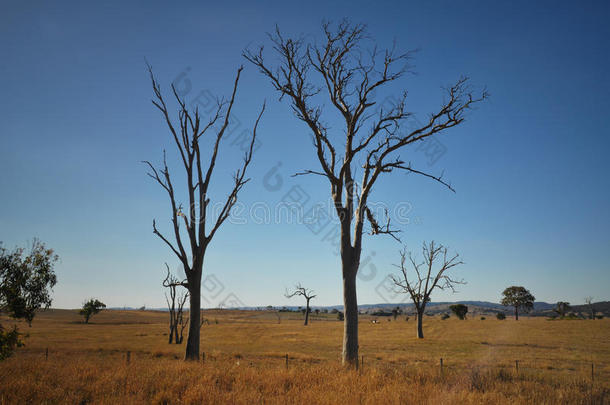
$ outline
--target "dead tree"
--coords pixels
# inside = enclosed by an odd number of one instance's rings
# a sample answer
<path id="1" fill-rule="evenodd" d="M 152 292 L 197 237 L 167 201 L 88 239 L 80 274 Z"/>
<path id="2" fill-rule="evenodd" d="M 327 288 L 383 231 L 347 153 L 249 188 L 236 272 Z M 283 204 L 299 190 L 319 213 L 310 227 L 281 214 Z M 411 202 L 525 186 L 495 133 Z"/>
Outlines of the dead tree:
<path id="1" fill-rule="evenodd" d="M 394 283 L 403 292 L 408 293 L 414 304 L 417 316 L 417 335 L 420 339 L 424 337 L 423 330 L 423 317 L 427 303 L 430 302 L 431 293 L 436 289 L 444 290 L 449 289 L 455 292 L 455 285 L 460 284 L 465 284 L 464 280 L 456 280 L 447 275 L 447 271 L 456 266 L 462 264 L 457 253 L 451 257 L 448 256 L 448 249 L 442 245 L 437 245 L 433 241 L 428 244 L 424 242 L 422 250 L 423 252 L 423 261 L 419 262 L 414 258 L 411 252 L 408 252 L 406 247 L 400 252 L 401 260 L 399 265 L 394 265 L 400 269 L 400 274 L 397 276 L 392 275 L 391 277 Z M 436 262 L 440 262 L 440 268 L 434 269 Z M 411 266 L 413 274 L 407 269 Z"/>
<path id="2" fill-rule="evenodd" d="M 170 241 L 157 227 L 153 219 L 153 232 L 168 246 L 181 262 L 187 279 L 184 285 L 189 290 L 189 330 L 185 356 L 185 360 L 199 360 L 202 269 L 207 248 L 220 227 L 230 215 L 240 191 L 249 180 L 245 175 L 252 158 L 257 128 L 265 108 L 264 103 L 253 127 L 252 137 L 240 168 L 234 173 L 232 186 L 228 195 L 220 203 L 218 210 L 209 209 L 211 200 L 209 193 L 212 175 L 216 166 L 222 141 L 231 119 L 242 67 L 238 69 L 230 98 L 217 100 L 217 105 L 207 121 L 203 121 L 198 109 L 189 109 L 184 98 L 180 96 L 175 87 L 171 86 L 174 98 L 178 105 L 177 120 L 171 115 L 160 87 L 149 65 L 149 71 L 154 94 L 152 104 L 160 111 L 173 139 L 185 172 L 186 197 L 188 206 L 185 210 L 177 197 L 173 179 L 170 174 L 164 150 L 162 166 L 158 169 L 148 161 L 143 162 L 151 169 L 148 173 L 167 193 L 171 204 L 171 230 L 174 242 Z M 202 150 L 201 139 L 210 137 L 211 151 Z M 185 226 L 181 230 L 181 221 Z"/>
<path id="3" fill-rule="evenodd" d="M 245 50 L 244 57 L 258 68 L 280 94 L 280 99 L 287 98 L 296 117 L 306 125 L 312 137 L 315 154 L 320 164 L 320 169 L 307 169 L 294 175 L 316 175 L 327 179 L 340 225 L 340 253 L 342 265 L 344 311 L 345 315 L 342 358 L 344 364 L 358 367 L 358 309 L 356 289 L 356 276 L 359 268 L 365 222 L 370 224 L 370 235 L 386 234 L 395 237 L 398 230 L 391 228 L 388 215 L 382 223 L 369 208 L 370 194 L 379 178 L 395 171 L 418 174 L 436 181 L 453 191 L 453 187 L 440 176 L 417 170 L 398 154 L 437 134 L 462 123 L 468 110 L 488 96 L 485 91 L 475 97 L 470 91 L 468 78 L 464 77 L 446 89 L 446 98 L 438 110 L 430 114 L 427 120 L 416 128 L 405 128 L 411 114 L 406 110 L 407 93 L 403 92 L 395 101 L 380 106 L 380 95 L 408 72 L 412 52 L 398 53 L 395 47 L 382 51 L 370 43 L 365 27 L 344 21 L 335 27 L 327 23 L 322 25 L 323 43 L 308 43 L 304 38 L 286 38 L 277 27 L 274 34 L 269 35 L 278 60 L 271 62 L 264 58 L 263 46 L 256 50 Z M 337 112 L 343 124 L 332 133 L 321 113 L 331 111 Z M 320 97 L 325 97 L 332 107 L 328 109 Z"/>
<path id="4" fill-rule="evenodd" d="M 169 266 L 165 263 L 167 270 L 167 275 L 163 282 L 163 286 L 169 289 L 169 297 L 166 292 L 165 296 L 168 308 L 170 318 L 169 323 L 169 334 L 168 343 L 182 344 L 183 338 L 183 331 L 188 323 L 188 319 L 185 319 L 183 311 L 184 306 L 189 296 L 188 289 L 185 292 L 177 293 L 177 288 L 185 286 L 187 280 L 180 281 L 174 276 L 170 274 Z"/>
<path id="5" fill-rule="evenodd" d="M 310 309 L 310 300 L 316 297 L 313 290 L 302 287 L 300 283 L 295 286 L 293 293 L 290 293 L 287 289 L 285 294 L 286 298 L 291 298 L 295 296 L 302 296 L 306 299 L 305 318 L 304 325 L 307 326 L 309 317 Z"/>

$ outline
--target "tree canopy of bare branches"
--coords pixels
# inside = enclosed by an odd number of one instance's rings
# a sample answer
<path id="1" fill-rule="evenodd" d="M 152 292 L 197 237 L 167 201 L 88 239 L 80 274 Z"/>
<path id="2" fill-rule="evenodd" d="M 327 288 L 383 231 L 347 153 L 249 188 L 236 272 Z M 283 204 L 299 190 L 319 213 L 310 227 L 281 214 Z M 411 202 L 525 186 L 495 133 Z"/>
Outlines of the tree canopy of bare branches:
<path id="1" fill-rule="evenodd" d="M 400 253 L 400 264 L 394 265 L 400 269 L 400 275 L 391 275 L 393 283 L 403 292 L 408 294 L 413 302 L 417 313 L 417 332 L 418 338 L 423 338 L 423 317 L 426 305 L 430 300 L 431 294 L 435 289 L 444 290 L 448 289 L 455 293 L 455 286 L 466 283 L 462 280 L 453 279 L 448 273 L 450 269 L 463 263 L 459 258 L 459 254 L 449 255 L 446 247 L 431 240 L 430 244 L 424 242 L 422 247 L 423 259 L 419 262 L 405 246 Z"/>
<path id="2" fill-rule="evenodd" d="M 316 297 L 313 290 L 305 288 L 299 283 L 295 285 L 294 290 L 290 293 L 287 289 L 284 296 L 287 298 L 291 298 L 295 296 L 303 296 L 306 300 L 305 318 L 304 325 L 307 326 L 309 317 L 310 309 L 310 300 Z"/>
<path id="3" fill-rule="evenodd" d="M 189 332 L 185 356 L 186 360 L 199 360 L 200 332 L 201 283 L 205 252 L 212 239 L 220 227 L 230 215 L 241 190 L 249 180 L 246 176 L 246 172 L 251 162 L 258 125 L 265 108 L 263 105 L 254 125 L 248 149 L 245 153 L 241 166 L 234 172 L 232 189 L 221 203 L 221 208 L 218 214 L 213 218 L 208 217 L 212 176 L 217 163 L 223 138 L 232 118 L 231 113 L 235 102 L 238 85 L 243 66 L 237 70 L 230 98 L 218 100 L 215 110 L 208 119 L 204 119 L 197 108 L 193 111 L 179 94 L 172 83 L 171 90 L 178 106 L 177 117 L 173 117 L 162 93 L 160 85 L 154 76 L 150 64 L 148 68 L 154 94 L 152 104 L 160 111 L 177 149 L 184 171 L 187 189 L 186 203 L 188 207 L 186 212 L 175 190 L 174 180 L 169 170 L 164 150 L 162 166 L 158 168 L 148 161 L 143 162 L 149 167 L 148 175 L 157 182 L 168 195 L 171 206 L 171 237 L 164 235 L 158 228 L 155 220 L 153 220 L 153 231 L 171 250 L 181 262 L 187 279 L 183 285 L 189 290 Z M 207 162 L 202 147 L 201 139 L 211 138 L 211 152 Z M 181 232 L 181 223 L 185 228 Z"/>
<path id="4" fill-rule="evenodd" d="M 411 115 L 407 108 L 407 92 L 403 91 L 396 101 L 387 106 L 380 105 L 378 95 L 404 77 L 410 67 L 411 52 L 400 52 L 393 46 L 383 51 L 373 44 L 364 25 L 344 21 L 336 25 L 322 23 L 322 43 L 307 42 L 303 37 L 292 38 L 285 36 L 278 28 L 269 36 L 277 59 L 272 61 L 267 60 L 263 48 L 245 50 L 244 57 L 256 66 L 280 94 L 280 99 L 287 98 L 296 117 L 306 125 L 312 136 L 314 152 L 320 165 L 319 169 L 306 169 L 295 175 L 316 175 L 326 178 L 340 224 L 340 235 L 345 314 L 343 349 L 343 363 L 358 367 L 358 313 L 356 291 L 356 279 L 362 247 L 362 238 L 365 225 L 369 223 L 373 235 L 385 234 L 395 236 L 399 230 L 391 228 L 388 216 L 386 224 L 380 224 L 368 206 L 369 197 L 374 185 L 381 176 L 397 171 L 418 174 L 436 181 L 453 191 L 452 186 L 439 175 L 428 173 L 414 167 L 399 155 L 408 147 L 462 123 L 470 109 L 488 97 L 488 93 L 472 94 L 467 76 L 445 89 L 445 99 L 439 108 L 430 114 L 427 120 L 416 128 L 406 128 Z M 328 111 L 317 97 L 322 97 L 330 101 L 331 109 L 339 115 L 342 128 L 335 133 L 326 122 L 322 114 Z"/>

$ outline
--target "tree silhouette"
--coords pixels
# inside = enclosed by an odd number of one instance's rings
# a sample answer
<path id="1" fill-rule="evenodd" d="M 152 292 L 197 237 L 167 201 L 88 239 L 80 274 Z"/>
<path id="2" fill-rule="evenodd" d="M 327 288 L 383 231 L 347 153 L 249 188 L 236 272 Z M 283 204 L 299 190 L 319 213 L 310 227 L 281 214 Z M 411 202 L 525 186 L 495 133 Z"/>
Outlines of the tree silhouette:
<path id="1" fill-rule="evenodd" d="M 299 282 L 295 287 L 293 292 L 291 294 L 287 289 L 285 293 L 286 298 L 291 298 L 295 296 L 303 296 L 306 300 L 306 308 L 302 311 L 304 311 L 305 317 L 304 325 L 307 326 L 310 312 L 310 300 L 316 297 L 313 290 L 302 287 Z"/>
<path id="2" fill-rule="evenodd" d="M 238 194 L 249 180 L 245 175 L 252 159 L 257 128 L 265 108 L 264 103 L 256 120 L 252 133 L 252 137 L 240 168 L 234 173 L 231 191 L 221 203 L 218 212 L 208 213 L 211 200 L 209 190 L 213 173 L 217 163 L 223 138 L 232 118 L 231 113 L 235 100 L 242 67 L 237 70 L 231 97 L 227 100 L 218 100 L 216 108 L 207 122 L 203 121 L 197 107 L 194 112 L 188 108 L 184 99 L 178 93 L 172 83 L 171 89 L 178 106 L 178 118 L 177 123 L 171 116 L 159 84 L 153 75 L 152 68 L 148 66 L 154 94 L 152 103 L 161 113 L 177 148 L 185 172 L 188 207 L 185 213 L 176 196 L 176 190 L 166 161 L 165 150 L 163 154 L 163 164 L 158 170 L 151 162 L 145 161 L 150 170 L 148 174 L 167 192 L 171 206 L 171 219 L 174 244 L 162 234 L 153 219 L 153 232 L 168 246 L 181 262 L 187 279 L 184 285 L 189 290 L 189 331 L 186 348 L 185 360 L 199 360 L 200 344 L 201 282 L 205 253 L 217 231 L 230 215 L 232 209 L 237 201 Z M 201 138 L 212 133 L 212 146 L 207 163 L 204 161 L 208 151 L 202 151 Z M 187 245 L 182 241 L 186 232 Z M 185 230 L 179 228 L 183 221 Z"/>

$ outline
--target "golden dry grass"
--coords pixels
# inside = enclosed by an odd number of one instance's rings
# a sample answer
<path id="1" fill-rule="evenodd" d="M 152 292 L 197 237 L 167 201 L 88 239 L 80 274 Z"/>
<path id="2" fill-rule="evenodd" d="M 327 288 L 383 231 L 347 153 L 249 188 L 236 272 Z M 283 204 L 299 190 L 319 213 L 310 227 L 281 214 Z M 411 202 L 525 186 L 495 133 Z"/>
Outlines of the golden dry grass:
<path id="1" fill-rule="evenodd" d="M 84 325 L 75 311 L 52 310 L 38 314 L 31 328 L 21 324 L 21 329 L 30 333 L 25 346 L 0 366 L 0 403 L 324 403 L 570 403 L 608 403 L 610 396 L 610 320 L 582 321 L 550 321 L 540 318 L 498 321 L 494 319 L 442 320 L 427 316 L 424 324 L 425 340 L 415 339 L 415 322 L 395 321 L 372 324 L 363 316 L 360 326 L 360 351 L 364 358 L 364 367 L 359 372 L 342 369 L 339 361 L 343 324 L 330 318 L 313 321 L 310 326 L 304 328 L 298 314 L 284 314 L 280 325 L 273 314 L 253 311 L 205 311 L 211 323 L 202 327 L 202 349 L 205 353 L 205 363 L 187 364 L 182 361 L 184 346 L 167 345 L 166 313 L 131 311 L 105 311 L 93 318 L 92 324 Z M 591 363 L 596 367 L 593 385 L 591 379 Z M 438 368 L 441 356 L 445 362 L 443 372 Z M 126 362 L 126 351 L 131 351 L 131 363 Z M 515 360 L 519 360 L 519 374 L 515 369 Z M 285 364 L 286 353 L 289 357 L 288 370 Z M 46 347 L 50 357 L 45 361 Z"/>

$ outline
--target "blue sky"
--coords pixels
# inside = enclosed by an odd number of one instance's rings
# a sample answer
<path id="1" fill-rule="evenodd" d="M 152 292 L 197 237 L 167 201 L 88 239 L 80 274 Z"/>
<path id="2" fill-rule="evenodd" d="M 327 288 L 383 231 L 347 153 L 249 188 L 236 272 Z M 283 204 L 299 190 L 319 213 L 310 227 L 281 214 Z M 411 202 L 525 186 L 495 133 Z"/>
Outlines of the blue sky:
<path id="1" fill-rule="evenodd" d="M 235 111 L 241 129 L 250 129 L 264 99 L 268 107 L 259 129 L 261 143 L 249 173 L 252 180 L 240 195 L 246 211 L 259 204 L 275 205 L 295 186 L 308 193 L 307 207 L 328 199 L 328 186 L 322 178 L 290 177 L 296 170 L 318 168 L 307 131 L 257 71 L 240 57 L 243 48 L 267 42 L 265 34 L 277 24 L 288 34 L 318 35 L 321 20 L 347 18 L 367 25 L 379 45 L 390 45 L 394 38 L 402 49 L 417 49 L 414 72 L 392 90 L 409 89 L 409 109 L 422 118 L 442 101 L 442 88 L 466 73 L 477 87 L 487 86 L 493 97 L 467 116 L 467 122 L 439 137 L 447 152 L 430 167 L 422 151 L 405 151 L 405 156 L 434 173 L 444 172 L 458 192 L 454 194 L 433 181 L 399 174 L 386 178 L 375 188 L 374 201 L 410 207 L 401 239 L 416 251 L 424 240 L 436 239 L 461 254 L 466 264 L 455 271 L 468 282 L 457 294 L 437 293 L 432 300 L 498 300 L 506 285 L 526 285 L 539 300 L 581 303 L 586 295 L 607 301 L 610 275 L 606 254 L 610 243 L 609 130 L 607 118 L 610 107 L 610 8 L 606 2 L 510 2 L 501 3 L 467 2 L 458 6 L 451 2 L 311 2 L 301 7 L 284 2 L 188 3 L 178 6 L 160 2 L 55 3 L 3 1 L 0 7 L 0 81 L 2 89 L 0 131 L 0 238 L 9 248 L 39 237 L 61 255 L 53 306 L 65 308 L 78 307 L 86 297 L 98 297 L 110 306 L 163 306 L 163 262 L 177 269 L 177 262 L 167 247 L 151 233 L 152 217 L 167 229 L 170 208 L 163 191 L 146 176 L 142 160 L 160 161 L 164 147 L 175 162 L 170 135 L 150 101 L 152 94 L 144 60 L 149 60 L 165 90 L 181 73 L 191 84 L 188 101 L 200 94 L 228 95 L 238 66 L 245 65 Z M 317 305 L 341 304 L 340 263 L 326 229 L 317 234 L 297 223 L 258 224 L 250 218 L 245 224 L 227 224 L 219 232 L 207 253 L 204 304 L 212 305 L 229 296 L 247 305 L 302 305 L 283 297 L 284 289 L 299 281 L 318 292 Z M 358 289 L 360 304 L 396 300 L 383 292 L 383 280 L 398 260 L 399 245 L 390 238 L 367 237 Z M 227 141 L 213 191 L 221 198 L 243 152 Z M 264 177 L 280 162 L 277 172 L 282 184 L 272 191 Z"/>

